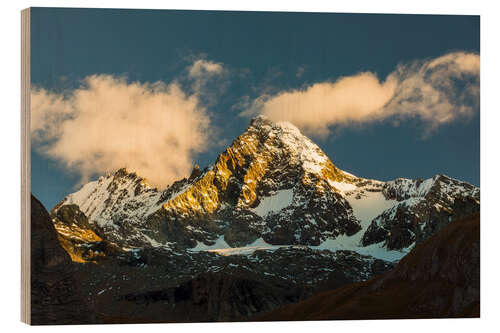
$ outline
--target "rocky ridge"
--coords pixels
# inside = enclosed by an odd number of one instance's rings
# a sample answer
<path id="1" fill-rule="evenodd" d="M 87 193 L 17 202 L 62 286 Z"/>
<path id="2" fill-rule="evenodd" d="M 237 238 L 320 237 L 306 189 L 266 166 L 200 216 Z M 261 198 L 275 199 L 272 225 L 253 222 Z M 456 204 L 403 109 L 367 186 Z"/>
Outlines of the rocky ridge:
<path id="1" fill-rule="evenodd" d="M 425 180 L 400 179 L 384 182 L 357 177 L 337 168 L 319 148 L 290 123 L 274 123 L 263 117 L 253 119 L 248 129 L 221 153 L 214 164 L 202 170 L 196 166 L 190 177 L 176 182 L 163 191 L 159 191 L 136 173 L 123 169 L 85 185 L 82 189 L 68 196 L 50 211 L 54 221 L 61 222 L 60 211 L 70 206 L 74 215 L 82 214 L 88 219 L 76 221 L 74 226 L 91 231 L 121 248 L 164 247 L 205 250 L 220 248 L 250 247 L 258 243 L 264 247 L 280 245 L 304 245 L 335 250 L 352 250 L 390 260 L 398 260 L 413 247 L 455 219 L 478 212 L 480 195 L 479 189 L 469 184 L 441 175 Z"/>

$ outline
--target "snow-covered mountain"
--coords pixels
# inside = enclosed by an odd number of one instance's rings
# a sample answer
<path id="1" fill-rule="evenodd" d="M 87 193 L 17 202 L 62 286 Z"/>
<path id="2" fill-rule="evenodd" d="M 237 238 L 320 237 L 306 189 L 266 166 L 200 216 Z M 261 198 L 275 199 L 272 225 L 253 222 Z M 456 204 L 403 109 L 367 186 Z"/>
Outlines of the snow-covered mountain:
<path id="1" fill-rule="evenodd" d="M 124 169 L 85 185 L 78 191 L 69 195 L 51 210 L 54 221 L 69 220 L 57 212 L 68 205 L 88 218 L 88 226 L 102 238 L 126 248 L 164 246 L 218 251 L 222 253 L 240 253 L 251 248 L 275 248 L 281 245 L 304 245 L 321 249 L 347 249 L 385 259 L 398 260 L 417 242 L 421 242 L 453 220 L 479 211 L 480 189 L 469 184 L 441 175 L 425 180 L 400 179 L 384 182 L 357 177 L 337 168 L 319 147 L 292 125 L 285 122 L 275 123 L 261 116 L 252 120 L 248 129 L 233 142 L 231 146 L 219 155 L 215 163 L 202 170 L 196 167 L 190 177 L 176 182 L 163 191 L 158 191 L 135 173 Z M 62 221 L 69 225 L 78 225 L 78 221 Z"/>

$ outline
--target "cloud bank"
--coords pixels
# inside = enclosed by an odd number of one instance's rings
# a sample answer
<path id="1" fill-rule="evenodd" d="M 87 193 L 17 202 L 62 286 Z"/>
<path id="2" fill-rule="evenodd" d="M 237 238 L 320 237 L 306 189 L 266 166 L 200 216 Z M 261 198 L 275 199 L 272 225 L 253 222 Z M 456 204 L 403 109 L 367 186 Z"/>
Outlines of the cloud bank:
<path id="1" fill-rule="evenodd" d="M 253 116 L 261 113 L 276 121 L 289 121 L 299 127 L 308 134 L 317 137 L 326 137 L 330 132 L 330 126 L 347 126 L 357 124 L 364 124 L 386 119 L 400 120 L 412 118 L 418 118 L 425 123 L 425 134 L 430 133 L 441 125 L 452 121 L 460 117 L 469 116 L 479 110 L 479 89 L 480 61 L 478 53 L 453 52 L 437 58 L 400 65 L 383 80 L 379 79 L 375 73 L 367 72 L 341 78 L 334 82 L 323 82 L 314 84 L 304 89 L 283 92 L 273 95 L 262 95 L 254 100 L 248 110 L 241 113 L 242 116 Z"/>
<path id="2" fill-rule="evenodd" d="M 31 128 L 33 145 L 39 152 L 59 162 L 81 176 L 81 183 L 87 182 L 94 175 L 113 171 L 122 167 L 127 167 L 137 171 L 139 175 L 146 177 L 152 185 L 163 187 L 175 180 L 190 174 L 194 155 L 205 150 L 210 140 L 209 130 L 210 120 L 206 110 L 199 102 L 196 93 L 190 96 L 183 92 L 177 83 L 166 84 L 162 82 L 150 83 L 129 83 L 125 78 L 108 75 L 93 75 L 83 79 L 81 87 L 65 94 L 54 93 L 43 89 L 34 89 L 31 94 Z M 217 70 L 218 66 L 205 68 L 210 71 Z M 198 73 L 198 67 L 192 67 L 193 73 Z"/>

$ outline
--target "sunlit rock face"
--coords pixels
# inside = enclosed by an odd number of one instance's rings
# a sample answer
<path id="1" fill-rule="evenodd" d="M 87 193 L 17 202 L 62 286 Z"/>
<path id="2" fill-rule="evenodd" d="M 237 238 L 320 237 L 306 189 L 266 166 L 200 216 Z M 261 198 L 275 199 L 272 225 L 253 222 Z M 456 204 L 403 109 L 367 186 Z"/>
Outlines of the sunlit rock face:
<path id="1" fill-rule="evenodd" d="M 356 177 L 336 167 L 318 146 L 288 122 L 273 122 L 261 116 L 252 120 L 246 131 L 218 156 L 215 163 L 201 170 L 196 166 L 189 177 L 175 182 L 162 191 L 150 186 L 145 179 L 126 169 L 121 169 L 86 185 L 78 191 L 68 196 L 52 210 L 52 216 L 60 216 L 64 207 L 75 205 L 88 220 L 88 224 L 79 228 L 94 231 L 96 235 L 123 248 L 150 247 L 191 248 L 200 249 L 212 246 L 229 247 L 244 247 L 255 243 L 273 245 L 303 245 L 350 250 L 391 260 L 402 257 L 415 243 L 423 240 L 454 219 L 479 211 L 479 189 L 469 184 L 441 175 L 425 180 L 398 179 L 389 183 Z M 384 255 L 388 251 L 404 251 L 400 254 Z M 71 219 L 68 215 L 58 221 Z"/>
<path id="2" fill-rule="evenodd" d="M 329 237 L 335 237 L 340 234 L 353 234 L 360 229 L 359 223 L 355 218 L 349 205 L 330 183 L 337 181 L 350 181 L 354 178 L 335 167 L 321 149 L 306 137 L 295 127 L 288 123 L 274 123 L 262 117 L 253 120 L 248 129 L 232 143 L 232 145 L 219 155 L 215 164 L 204 170 L 196 179 L 186 180 L 183 185 L 175 184 L 177 191 L 165 191 L 169 194 L 164 196 L 163 211 L 156 212 L 149 220 L 153 226 L 168 226 L 163 234 L 170 242 L 169 235 L 174 231 L 179 232 L 179 220 L 184 220 L 186 227 L 182 235 L 188 234 L 188 239 L 209 244 L 222 235 L 227 243 L 232 246 L 244 246 L 261 237 L 271 244 L 306 244 L 317 245 Z M 188 246 L 195 244 L 176 236 L 175 240 Z"/>
<path id="3" fill-rule="evenodd" d="M 62 205 L 57 211 L 52 213 L 52 222 L 57 232 L 57 236 L 60 244 L 70 256 L 72 261 L 81 263 L 88 262 L 96 263 L 116 254 L 119 249 L 117 246 L 100 237 L 95 229 L 89 222 L 85 214 L 79 210 L 78 204 Z"/>

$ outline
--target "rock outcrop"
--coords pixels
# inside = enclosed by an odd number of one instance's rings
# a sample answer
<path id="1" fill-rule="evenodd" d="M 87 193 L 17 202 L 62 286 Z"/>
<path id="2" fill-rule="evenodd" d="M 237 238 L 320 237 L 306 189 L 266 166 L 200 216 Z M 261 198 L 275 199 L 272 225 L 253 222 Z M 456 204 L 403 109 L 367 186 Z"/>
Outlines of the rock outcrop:
<path id="1" fill-rule="evenodd" d="M 77 268 L 67 253 L 61 246 L 58 240 L 58 235 L 47 212 L 43 206 L 35 197 L 31 196 L 31 324 L 36 325 L 92 323 L 92 315 L 89 309 L 86 297 L 81 293 L 81 289 L 77 279 Z"/>
<path id="2" fill-rule="evenodd" d="M 396 201 L 395 205 L 378 216 L 373 220 L 361 239 L 364 246 L 376 243 L 385 242 L 387 249 L 400 249 L 408 247 L 414 243 L 418 244 L 430 237 L 452 221 L 458 220 L 479 213 L 480 209 L 480 194 L 479 189 L 467 183 L 452 179 L 444 175 L 439 175 L 426 180 L 418 180 L 398 179 L 385 184 L 383 190 L 385 197 Z"/>

